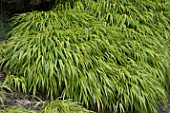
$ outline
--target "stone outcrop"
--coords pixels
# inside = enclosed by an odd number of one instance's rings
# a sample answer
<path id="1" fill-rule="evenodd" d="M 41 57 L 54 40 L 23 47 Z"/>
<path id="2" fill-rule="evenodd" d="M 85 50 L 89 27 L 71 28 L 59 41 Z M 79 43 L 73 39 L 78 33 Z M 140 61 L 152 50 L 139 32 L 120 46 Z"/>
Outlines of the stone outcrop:
<path id="1" fill-rule="evenodd" d="M 42 0 L 1 0 L 1 2 L 0 2 L 2 7 L 3 13 L 6 13 L 11 16 L 14 14 L 16 14 L 30 11 L 35 10 L 44 10 L 48 9 L 49 6 L 48 5 L 49 2 L 43 1 L 42 3 Z M 44 3 L 45 2 L 47 3 Z"/>

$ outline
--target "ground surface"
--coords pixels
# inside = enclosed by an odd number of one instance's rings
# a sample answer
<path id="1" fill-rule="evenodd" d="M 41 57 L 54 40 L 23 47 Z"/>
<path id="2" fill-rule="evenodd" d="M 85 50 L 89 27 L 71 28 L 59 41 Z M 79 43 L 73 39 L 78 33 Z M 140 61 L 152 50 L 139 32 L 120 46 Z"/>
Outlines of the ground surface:
<path id="1" fill-rule="evenodd" d="M 168 109 L 167 111 L 164 107 L 160 108 L 160 109 L 159 113 L 170 113 L 170 93 L 168 96 L 169 103 L 168 101 Z"/>

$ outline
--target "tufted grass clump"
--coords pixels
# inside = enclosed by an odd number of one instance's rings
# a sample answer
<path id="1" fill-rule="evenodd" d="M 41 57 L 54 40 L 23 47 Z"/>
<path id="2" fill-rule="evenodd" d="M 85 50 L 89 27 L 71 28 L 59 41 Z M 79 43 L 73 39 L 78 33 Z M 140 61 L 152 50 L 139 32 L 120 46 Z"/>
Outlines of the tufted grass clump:
<path id="1" fill-rule="evenodd" d="M 165 105 L 167 102 L 166 94 L 164 88 L 166 77 L 164 73 L 168 59 L 166 53 L 164 44 L 166 41 L 160 41 L 159 38 L 149 37 L 142 35 L 138 32 L 128 29 L 123 29 L 117 26 L 105 26 L 102 21 L 100 21 L 93 16 L 81 11 L 69 9 L 71 10 L 58 11 L 36 12 L 36 11 L 19 15 L 13 18 L 14 27 L 9 34 L 11 36 L 7 43 L 2 45 L 4 49 L 3 54 L 4 56 L 0 62 L 1 66 L 1 69 L 9 70 L 7 79 L 8 83 L 16 89 L 24 92 L 25 93 L 31 93 L 36 96 L 39 91 L 48 98 L 54 99 L 59 97 L 63 99 L 72 99 L 79 102 L 88 108 L 95 109 L 96 107 L 98 111 L 107 110 L 117 112 L 139 112 L 143 113 L 156 112 L 161 104 Z"/>
<path id="2" fill-rule="evenodd" d="M 37 102 L 37 106 L 41 104 L 43 104 L 43 106 L 41 106 L 40 110 L 33 110 L 27 109 L 21 106 L 10 106 L 4 109 L 0 110 L 1 113 L 93 113 L 93 112 L 84 108 L 77 103 L 75 102 L 70 101 L 72 100 L 60 100 L 56 99 L 56 100 L 49 102 Z"/>
<path id="3" fill-rule="evenodd" d="M 86 109 L 81 106 L 76 102 L 72 102 L 71 100 L 60 100 L 56 99 L 56 100 L 48 102 L 41 102 L 37 104 L 43 104 L 43 108 L 42 106 L 41 111 L 43 113 L 93 113 L 95 112 Z"/>
<path id="4" fill-rule="evenodd" d="M 134 62 L 147 62 L 147 65 L 153 68 L 154 69 L 148 68 L 147 66 L 143 66 L 149 69 L 147 70 L 155 70 L 155 72 L 162 82 L 166 88 L 166 90 L 169 90 L 169 86 L 170 86 L 169 82 L 170 78 L 169 63 L 170 57 L 169 59 L 170 54 L 169 50 L 170 48 L 169 44 L 170 38 L 169 40 L 170 34 L 170 13 L 169 4 L 170 4 L 168 0 L 159 1 L 155 0 L 151 1 L 152 0 L 139 0 L 135 1 L 131 0 L 125 1 L 127 0 L 99 0 L 95 1 L 91 0 L 82 0 L 75 3 L 75 7 L 80 10 L 94 16 L 100 20 L 107 26 L 116 26 L 120 29 L 122 33 L 126 35 L 127 40 L 126 45 L 126 50 L 124 49 L 127 56 L 134 60 L 136 61 Z M 147 49 L 151 47 L 153 49 Z M 146 45 L 145 41 L 147 41 Z M 154 40 L 156 41 L 151 41 Z"/>
<path id="5" fill-rule="evenodd" d="M 40 112 L 33 110 L 28 110 L 23 107 L 19 106 L 12 106 L 10 107 L 3 109 L 5 110 L 0 110 L 1 113 L 40 113 Z"/>

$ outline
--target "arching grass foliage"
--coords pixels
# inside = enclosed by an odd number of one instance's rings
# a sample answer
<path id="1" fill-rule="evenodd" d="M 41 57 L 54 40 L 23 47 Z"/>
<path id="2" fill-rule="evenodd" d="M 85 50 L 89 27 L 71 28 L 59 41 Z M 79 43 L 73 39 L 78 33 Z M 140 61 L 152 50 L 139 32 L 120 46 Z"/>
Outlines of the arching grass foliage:
<path id="1" fill-rule="evenodd" d="M 0 62 L 1 68 L 8 70 L 8 75 L 7 80 L 14 88 L 22 91 L 25 93 L 33 93 L 34 96 L 39 92 L 52 99 L 56 98 L 69 99 L 80 102 L 87 108 L 102 110 L 107 110 L 117 112 L 122 112 L 156 113 L 161 104 L 166 105 L 167 101 L 165 89 L 169 87 L 170 74 L 169 57 L 169 30 L 169 11 L 167 7 L 167 1 L 154 1 L 146 0 L 147 4 L 142 0 L 141 1 L 105 0 L 94 1 L 90 0 L 83 1 L 74 2 L 76 4 L 71 6 L 67 5 L 59 5 L 53 10 L 46 12 L 37 12 L 35 11 L 19 15 L 13 18 L 14 28 L 9 32 L 10 38 L 7 43 L 2 45 L 4 49 L 1 53 L 4 56 Z"/>
<path id="2" fill-rule="evenodd" d="M 132 51 L 125 55 L 127 55 L 136 61 L 143 61 L 147 62 L 150 66 L 156 68 L 155 72 L 160 78 L 160 76 L 165 77 L 166 83 L 165 81 L 163 82 L 167 87 L 168 90 L 169 80 L 169 55 L 170 55 L 169 51 L 170 45 L 169 47 L 170 27 L 170 13 L 169 4 L 170 4 L 168 0 L 161 0 L 163 1 L 155 0 L 136 0 L 138 1 L 130 0 L 96 0 L 98 1 L 90 0 L 82 1 L 84 0 L 80 1 L 75 3 L 76 8 L 94 16 L 100 20 L 107 26 L 116 26 L 120 29 L 122 29 L 122 34 L 126 34 L 126 38 L 128 38 L 128 42 L 126 44 L 127 50 L 131 50 Z M 147 49 L 151 47 L 151 46 L 155 49 L 145 50 Z M 145 46 L 140 46 L 142 42 Z M 136 39 L 141 41 L 137 43 Z M 151 40 L 156 40 L 154 39 L 158 40 L 156 42 Z M 149 41 L 145 44 L 145 41 Z M 65 7 L 66 7 L 67 10 L 67 4 Z M 159 55 L 156 53 L 160 53 Z M 159 79 L 162 80 L 164 79 Z"/>
<path id="3" fill-rule="evenodd" d="M 29 110 L 21 106 L 14 106 L 8 107 L 2 110 L 0 110 L 1 113 L 94 113 L 91 111 L 87 110 L 79 105 L 78 103 L 70 101 L 71 100 L 57 100 L 56 98 L 56 100 L 49 102 L 41 102 L 36 104 L 43 104 L 43 105 L 40 110 Z"/>
<path id="4" fill-rule="evenodd" d="M 0 42 L 0 52 L 1 50 L 0 55 L 0 61 L 2 58 L 2 50 L 3 52 L 2 42 Z"/>

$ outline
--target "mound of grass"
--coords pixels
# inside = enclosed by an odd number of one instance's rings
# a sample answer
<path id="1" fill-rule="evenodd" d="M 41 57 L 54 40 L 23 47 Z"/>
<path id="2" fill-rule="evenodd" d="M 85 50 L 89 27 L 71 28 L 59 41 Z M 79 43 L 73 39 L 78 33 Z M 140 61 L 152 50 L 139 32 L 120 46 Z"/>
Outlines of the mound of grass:
<path id="1" fill-rule="evenodd" d="M 84 108 L 77 103 L 75 102 L 73 102 L 69 100 L 60 100 L 56 99 L 56 100 L 49 102 L 43 102 L 44 107 L 42 107 L 42 112 L 45 113 L 95 113 L 91 111 Z"/>
<path id="2" fill-rule="evenodd" d="M 119 28 L 120 29 L 122 29 L 121 32 L 126 35 L 127 41 L 125 42 L 126 46 L 123 52 L 125 52 L 127 56 L 134 60 L 136 62 L 148 62 L 146 63 L 148 64 L 143 67 L 148 68 L 149 71 L 154 69 L 155 73 L 162 82 L 162 84 L 167 87 L 165 88 L 168 90 L 170 85 L 169 82 L 170 78 L 169 63 L 170 57 L 169 59 L 170 54 L 169 50 L 170 48 L 169 44 L 170 30 L 170 15 L 169 0 L 158 1 L 156 0 L 150 1 L 152 0 L 139 0 L 135 1 L 131 0 L 126 1 L 122 0 L 116 1 L 118 0 L 99 0 L 95 1 L 91 0 L 81 0 L 81 3 L 80 1 L 76 2 L 75 6 L 78 10 L 82 10 L 82 11 L 94 16 L 103 22 L 106 26 L 115 26 Z M 67 4 L 65 7 L 66 7 L 67 10 Z M 147 41 L 146 43 L 144 42 Z"/>
<path id="3" fill-rule="evenodd" d="M 70 101 L 71 100 L 60 100 L 56 99 L 56 100 L 49 102 L 38 102 L 37 105 L 43 104 L 43 105 L 40 110 L 30 110 L 25 108 L 21 106 L 11 106 L 6 108 L 2 110 L 0 110 L 1 113 L 93 113 L 93 112 L 86 109 L 80 106 L 78 103 Z"/>
<path id="4" fill-rule="evenodd" d="M 12 19 L 15 27 L 9 33 L 11 36 L 7 43 L 8 44 L 3 44 L 4 50 L 3 55 L 5 56 L 0 62 L 2 68 L 9 70 L 8 83 L 12 85 L 13 87 L 26 93 L 33 93 L 35 96 L 37 92 L 41 92 L 52 99 L 60 97 L 64 99 L 71 99 L 80 102 L 88 108 L 97 108 L 99 110 L 107 109 L 111 111 L 120 112 L 130 112 L 134 111 L 143 113 L 156 112 L 161 102 L 164 106 L 167 102 L 166 94 L 164 88 L 165 82 L 167 78 L 164 74 L 168 65 L 167 66 L 168 59 L 164 44 L 166 41 L 150 36 L 145 36 L 136 31 L 128 29 L 123 29 L 117 26 L 106 26 L 100 21 L 94 17 L 77 10 L 65 10 L 63 11 L 33 12 L 22 14 Z"/>
<path id="5" fill-rule="evenodd" d="M 28 110 L 20 106 L 13 106 L 11 107 L 5 108 L 4 110 L 0 110 L 1 113 L 41 113 L 33 110 Z"/>

